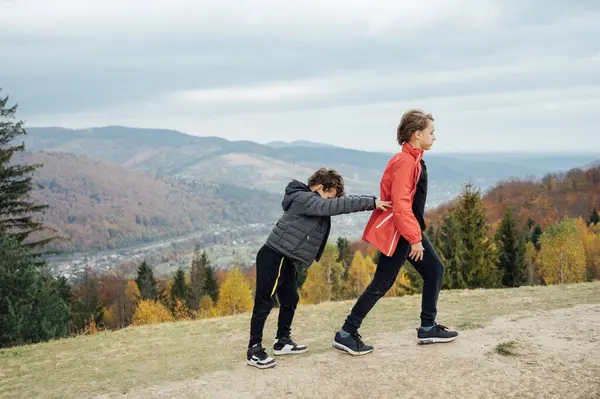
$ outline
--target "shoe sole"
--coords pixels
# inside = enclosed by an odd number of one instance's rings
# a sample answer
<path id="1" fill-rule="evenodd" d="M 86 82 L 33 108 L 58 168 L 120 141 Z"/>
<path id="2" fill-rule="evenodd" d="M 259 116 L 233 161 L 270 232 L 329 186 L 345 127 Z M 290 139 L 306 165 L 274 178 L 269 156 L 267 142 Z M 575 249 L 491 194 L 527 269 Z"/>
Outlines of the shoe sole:
<path id="1" fill-rule="evenodd" d="M 279 356 L 285 355 L 289 355 L 302 354 L 307 352 L 308 350 L 308 348 L 303 348 L 305 349 L 295 350 L 273 350 L 274 355 Z"/>
<path id="2" fill-rule="evenodd" d="M 262 365 L 254 362 L 250 360 L 247 360 L 247 365 L 261 369 L 265 369 L 274 367 L 276 366 L 276 362 L 271 363 Z"/>
<path id="3" fill-rule="evenodd" d="M 360 356 L 365 355 L 370 353 L 374 350 L 372 349 L 368 350 L 359 352 L 353 350 L 345 346 L 334 341 L 332 346 L 337 349 L 341 351 L 345 352 L 353 356 Z"/>
<path id="4" fill-rule="evenodd" d="M 418 344 L 423 345 L 433 344 L 438 343 L 446 343 L 451 342 L 457 339 L 459 337 L 457 336 L 453 337 L 447 338 L 428 338 L 418 339 Z"/>

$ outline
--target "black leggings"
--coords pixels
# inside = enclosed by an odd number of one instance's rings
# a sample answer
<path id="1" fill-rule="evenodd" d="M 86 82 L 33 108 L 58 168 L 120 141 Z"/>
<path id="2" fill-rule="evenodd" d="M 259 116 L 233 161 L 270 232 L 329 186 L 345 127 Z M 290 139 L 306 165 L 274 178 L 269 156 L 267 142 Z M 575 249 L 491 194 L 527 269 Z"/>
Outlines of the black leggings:
<path id="1" fill-rule="evenodd" d="M 434 324 L 437 311 L 437 302 L 442 283 L 444 272 L 444 266 L 427 237 L 422 235 L 422 244 L 424 248 L 423 259 L 417 262 L 408 258 L 411 248 L 410 244 L 402 237 L 393 255 L 389 257 L 381 254 L 373 280 L 360 297 L 352 309 L 343 326 L 344 331 L 351 333 L 356 332 L 360 327 L 363 320 L 379 299 L 384 296 L 393 285 L 404 262 L 408 260 L 422 276 L 424 281 L 422 297 L 421 326 L 430 326 Z"/>
<path id="2" fill-rule="evenodd" d="M 273 295 L 277 294 L 280 303 L 277 338 L 288 336 L 291 331 L 291 326 L 299 298 L 297 282 L 297 272 L 292 261 L 267 246 L 263 246 L 258 252 L 256 262 L 256 291 L 253 312 L 251 322 L 249 347 L 262 342 L 263 331 L 266 320 L 273 306 Z"/>

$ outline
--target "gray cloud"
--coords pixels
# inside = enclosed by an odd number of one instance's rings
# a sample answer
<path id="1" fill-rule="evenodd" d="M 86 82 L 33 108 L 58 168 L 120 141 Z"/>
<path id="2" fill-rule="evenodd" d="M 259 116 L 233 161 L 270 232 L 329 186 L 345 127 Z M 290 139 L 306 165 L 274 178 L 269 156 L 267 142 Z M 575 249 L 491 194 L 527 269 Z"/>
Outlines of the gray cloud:
<path id="1" fill-rule="evenodd" d="M 277 139 L 309 139 L 377 150 L 388 150 L 393 143 L 391 135 L 402 111 L 409 106 L 425 107 L 436 115 L 439 150 L 483 150 L 515 148 L 526 150 L 564 150 L 564 129 L 582 129 L 586 139 L 566 144 L 568 148 L 600 151 L 600 141 L 593 138 L 600 120 L 595 111 L 600 103 L 600 5 L 593 1 L 580 1 L 573 5 L 562 1 L 434 0 L 397 4 L 381 1 L 306 1 L 296 5 L 275 1 L 129 1 L 110 1 L 22 0 L 0 3 L 0 15 L 9 17 L 0 26 L 0 52 L 5 60 L 0 65 L 0 85 L 20 106 L 20 115 L 31 125 L 49 124 L 76 127 L 112 124 L 172 128 L 198 134 L 262 141 Z M 441 139 L 445 132 L 454 139 Z"/>

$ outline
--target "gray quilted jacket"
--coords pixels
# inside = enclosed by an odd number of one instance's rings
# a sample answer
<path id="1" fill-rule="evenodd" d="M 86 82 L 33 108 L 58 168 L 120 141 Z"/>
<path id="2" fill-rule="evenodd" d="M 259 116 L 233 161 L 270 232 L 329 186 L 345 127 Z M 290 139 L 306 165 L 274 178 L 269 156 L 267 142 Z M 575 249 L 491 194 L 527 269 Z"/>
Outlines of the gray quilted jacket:
<path id="1" fill-rule="evenodd" d="M 356 212 L 374 210 L 376 197 L 372 196 L 348 196 L 330 199 L 321 197 L 317 192 L 312 192 L 308 186 L 296 180 L 292 180 L 286 188 L 282 204 L 284 213 L 274 227 L 267 239 L 266 245 L 285 256 L 310 266 L 315 261 L 319 261 L 324 250 L 331 228 L 331 216 Z"/>

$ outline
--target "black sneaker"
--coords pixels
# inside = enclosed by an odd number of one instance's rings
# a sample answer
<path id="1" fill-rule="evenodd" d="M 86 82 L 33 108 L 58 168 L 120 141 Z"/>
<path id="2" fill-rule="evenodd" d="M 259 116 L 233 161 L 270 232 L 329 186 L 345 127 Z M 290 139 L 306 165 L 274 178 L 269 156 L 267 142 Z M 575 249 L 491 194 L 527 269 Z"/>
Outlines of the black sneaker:
<path id="1" fill-rule="evenodd" d="M 354 356 L 364 355 L 373 352 L 373 346 L 365 345 L 361 336 L 357 332 L 351 333 L 347 338 L 343 338 L 338 330 L 335 336 L 333 344 L 333 347 L 342 351 L 344 351 Z"/>
<path id="2" fill-rule="evenodd" d="M 446 343 L 455 340 L 458 336 L 458 332 L 451 330 L 444 326 L 436 323 L 429 331 L 426 331 L 421 327 L 417 329 L 418 334 L 418 343 L 423 344 Z"/>
<path id="3" fill-rule="evenodd" d="M 308 349 L 306 345 L 300 345 L 295 343 L 290 336 L 286 336 L 288 337 L 284 337 L 276 339 L 273 347 L 274 355 L 278 355 L 297 354 L 305 353 Z"/>
<path id="4" fill-rule="evenodd" d="M 247 364 L 261 369 L 269 368 L 273 367 L 277 364 L 274 359 L 268 356 L 261 344 L 256 344 L 247 350 Z"/>

